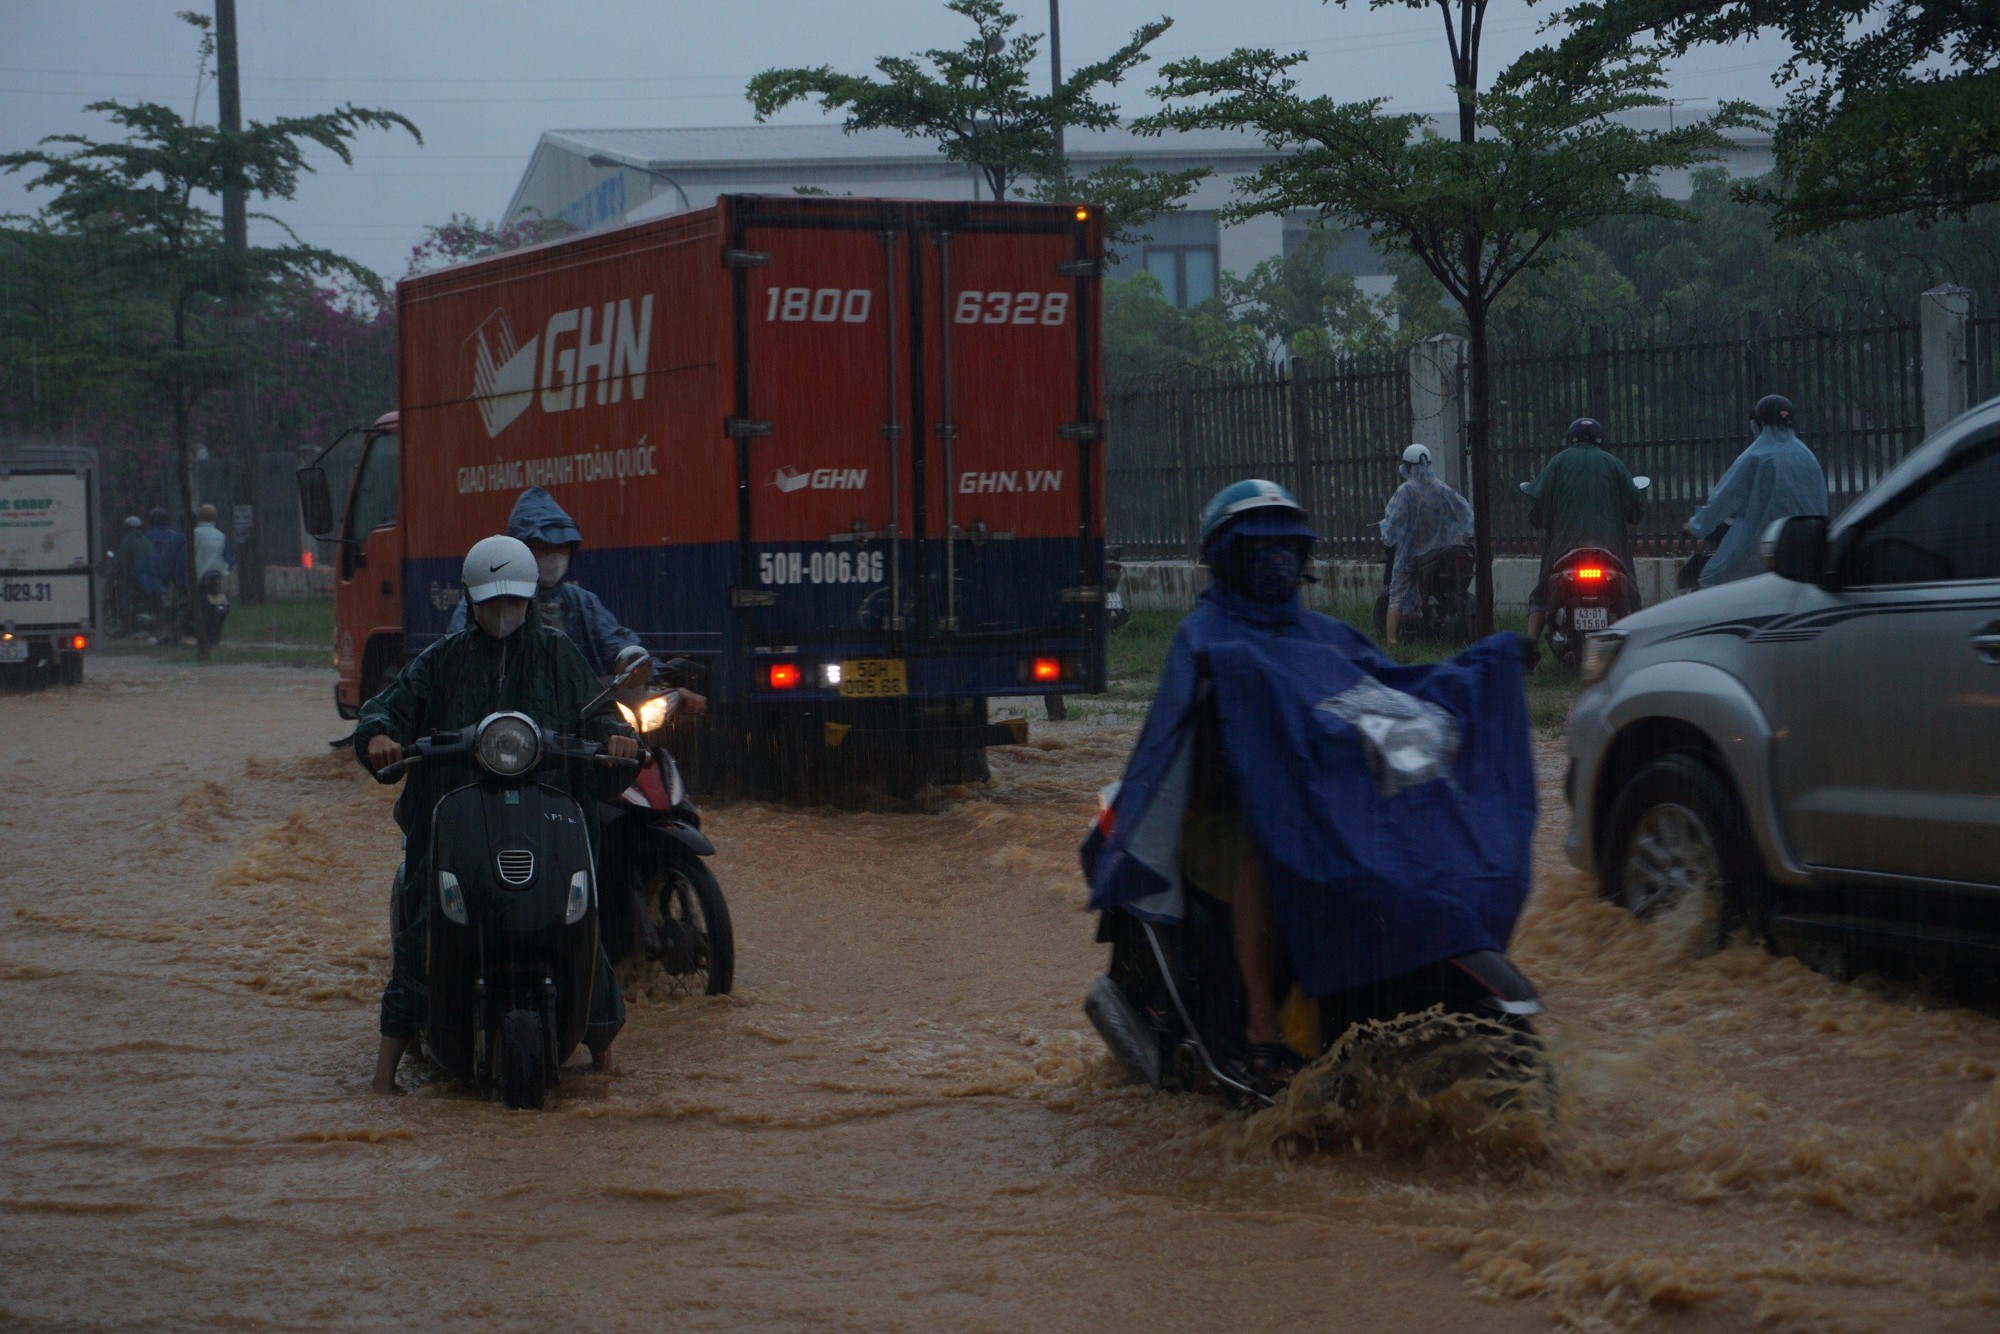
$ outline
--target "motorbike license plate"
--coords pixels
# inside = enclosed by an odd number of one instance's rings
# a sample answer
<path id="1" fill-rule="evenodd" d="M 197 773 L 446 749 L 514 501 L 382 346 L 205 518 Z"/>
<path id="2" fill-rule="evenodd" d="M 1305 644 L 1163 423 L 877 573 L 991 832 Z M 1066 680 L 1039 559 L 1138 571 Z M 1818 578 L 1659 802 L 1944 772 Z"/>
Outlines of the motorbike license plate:
<path id="1" fill-rule="evenodd" d="M 16 637 L 0 641 L 0 663 L 17 663 L 26 662 L 28 655 L 28 642 L 23 638 Z"/>
<path id="2" fill-rule="evenodd" d="M 1604 607 L 1579 607 L 1574 610 L 1574 628 L 1581 632 L 1606 630 L 1609 626 L 1609 609 Z"/>
<path id="3" fill-rule="evenodd" d="M 865 698 L 905 696 L 908 692 L 906 662 L 900 659 L 860 659 L 841 661 L 840 696 Z"/>

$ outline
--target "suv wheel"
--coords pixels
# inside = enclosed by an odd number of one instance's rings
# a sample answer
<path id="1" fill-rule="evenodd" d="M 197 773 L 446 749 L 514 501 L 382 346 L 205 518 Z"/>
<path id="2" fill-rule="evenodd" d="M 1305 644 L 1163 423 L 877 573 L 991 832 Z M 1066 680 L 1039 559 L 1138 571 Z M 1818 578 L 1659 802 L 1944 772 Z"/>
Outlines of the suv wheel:
<path id="1" fill-rule="evenodd" d="M 1675 753 L 1656 758 L 1638 769 L 1619 792 L 1607 823 L 1604 893 L 1640 919 L 1654 923 L 1692 954 L 1708 954 L 1724 946 L 1731 930 L 1746 922 L 1758 869 L 1740 810 L 1730 789 L 1707 764 L 1691 754 Z"/>

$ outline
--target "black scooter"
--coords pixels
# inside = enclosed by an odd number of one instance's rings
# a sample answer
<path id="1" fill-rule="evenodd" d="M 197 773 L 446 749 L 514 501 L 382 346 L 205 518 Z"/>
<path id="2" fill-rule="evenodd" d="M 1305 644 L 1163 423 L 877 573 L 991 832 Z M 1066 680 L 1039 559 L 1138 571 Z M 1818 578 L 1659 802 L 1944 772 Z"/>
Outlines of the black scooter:
<path id="1" fill-rule="evenodd" d="M 1471 643 L 1473 626 L 1471 584 L 1476 559 L 1471 545 L 1460 544 L 1438 549 L 1418 559 L 1414 574 L 1423 606 L 1415 616 L 1406 616 L 1401 627 L 1404 636 L 1442 641 L 1455 647 Z M 1386 637 L 1389 591 L 1395 570 L 1396 547 L 1384 545 L 1383 588 L 1375 603 L 1374 626 L 1378 642 Z"/>
<path id="2" fill-rule="evenodd" d="M 428 942 L 428 1008 L 424 1037 L 432 1059 L 448 1076 L 500 1094 L 509 1108 L 541 1108 L 547 1088 L 559 1082 L 561 1065 L 584 1039 L 598 950 L 598 881 L 584 813 L 574 797 L 543 779 L 574 761 L 636 766 L 637 761 L 608 758 L 596 742 L 543 729 L 530 716 L 512 711 L 493 713 L 467 731 L 437 733 L 414 742 L 410 754 L 378 771 L 380 781 L 393 781 L 411 764 L 470 759 L 478 766 L 465 784 L 440 797 L 433 817 Z M 586 717 L 603 702 L 602 695 L 583 710 Z"/>
<path id="3" fill-rule="evenodd" d="M 1097 940 L 1111 946 L 1109 967 L 1087 993 L 1084 1010 L 1111 1052 L 1134 1078 L 1160 1089 L 1214 1094 L 1238 1106 L 1269 1106 L 1280 1089 L 1251 1073 L 1243 1036 L 1246 1013 L 1243 983 L 1235 962 L 1228 906 L 1189 892 L 1184 920 L 1175 924 L 1151 923 L 1118 909 L 1100 914 Z M 1328 1053 L 1359 1024 L 1425 1016 L 1399 1039 L 1398 1062 L 1412 1077 L 1411 1093 L 1424 1098 L 1464 1080 L 1481 1080 L 1496 1106 L 1548 1101 L 1551 1075 L 1532 1018 L 1543 1010 L 1535 989 L 1503 953 L 1482 951 L 1436 961 L 1406 974 L 1314 1001 L 1320 1045 L 1308 1058 Z M 1325 1091 L 1336 1105 L 1352 1106 L 1360 1090 L 1348 1076 L 1335 1072 L 1345 1086 Z"/>

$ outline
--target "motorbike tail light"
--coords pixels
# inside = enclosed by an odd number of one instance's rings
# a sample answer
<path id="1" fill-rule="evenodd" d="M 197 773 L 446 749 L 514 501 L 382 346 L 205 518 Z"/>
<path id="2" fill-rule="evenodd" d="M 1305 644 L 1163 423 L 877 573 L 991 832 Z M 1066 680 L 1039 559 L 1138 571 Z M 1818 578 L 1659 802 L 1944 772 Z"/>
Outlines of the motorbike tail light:
<path id="1" fill-rule="evenodd" d="M 1032 661 L 1030 673 L 1032 680 L 1038 683 L 1051 683 L 1060 682 L 1062 678 L 1062 665 L 1060 659 L 1051 657 L 1040 657 Z"/>
<path id="2" fill-rule="evenodd" d="M 1579 566 L 1573 574 L 1577 581 L 1593 583 L 1603 581 L 1606 576 L 1606 570 L 1600 566 Z"/>
<path id="3" fill-rule="evenodd" d="M 767 680 L 770 688 L 785 690 L 796 688 L 801 682 L 801 673 L 799 667 L 792 663 L 774 663 L 767 669 Z"/>

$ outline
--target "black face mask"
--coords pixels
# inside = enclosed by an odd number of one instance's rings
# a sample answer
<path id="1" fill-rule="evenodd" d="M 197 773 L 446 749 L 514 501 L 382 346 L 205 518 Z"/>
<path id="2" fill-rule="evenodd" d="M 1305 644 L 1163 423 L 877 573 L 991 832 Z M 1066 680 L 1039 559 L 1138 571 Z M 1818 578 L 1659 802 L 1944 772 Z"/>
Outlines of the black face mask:
<path id="1" fill-rule="evenodd" d="M 1304 544 L 1296 539 L 1280 538 L 1240 538 L 1231 543 L 1224 560 L 1222 574 L 1229 587 L 1254 601 L 1270 605 L 1284 604 L 1296 594 L 1303 580 L 1305 556 Z"/>

